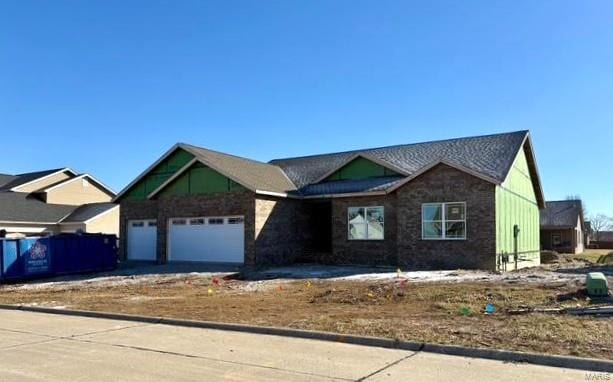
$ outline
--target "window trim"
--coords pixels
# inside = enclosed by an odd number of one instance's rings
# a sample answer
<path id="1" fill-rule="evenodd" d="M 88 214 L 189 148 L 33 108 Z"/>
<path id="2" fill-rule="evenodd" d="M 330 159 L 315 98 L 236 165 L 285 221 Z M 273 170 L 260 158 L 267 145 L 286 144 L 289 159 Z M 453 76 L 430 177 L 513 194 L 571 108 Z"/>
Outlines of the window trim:
<path id="1" fill-rule="evenodd" d="M 448 241 L 463 241 L 467 240 L 468 233 L 467 230 L 468 213 L 467 211 L 466 202 L 432 202 L 428 203 L 422 203 L 421 212 L 421 240 Z M 424 222 L 427 222 L 424 219 L 424 211 L 425 207 L 430 206 L 438 206 L 441 205 L 441 212 L 442 236 L 440 237 L 425 237 L 424 226 Z M 446 205 L 459 204 L 464 205 L 464 220 L 446 220 Z M 456 223 L 458 222 L 464 222 L 464 237 L 446 237 L 446 223 Z M 439 222 L 437 221 L 428 220 L 428 222 Z"/>
<path id="2" fill-rule="evenodd" d="M 385 207 L 382 205 L 376 205 L 372 206 L 347 206 L 347 240 L 350 241 L 377 241 L 377 242 L 385 240 Z M 350 214 L 349 210 L 353 208 L 358 208 L 356 209 L 363 208 L 364 210 L 365 217 L 367 220 L 367 209 L 372 208 L 381 208 L 383 211 L 383 230 L 381 238 L 368 238 L 368 222 L 364 223 L 366 228 L 366 238 L 351 238 L 350 234 L 351 224 L 349 223 L 350 219 Z"/>

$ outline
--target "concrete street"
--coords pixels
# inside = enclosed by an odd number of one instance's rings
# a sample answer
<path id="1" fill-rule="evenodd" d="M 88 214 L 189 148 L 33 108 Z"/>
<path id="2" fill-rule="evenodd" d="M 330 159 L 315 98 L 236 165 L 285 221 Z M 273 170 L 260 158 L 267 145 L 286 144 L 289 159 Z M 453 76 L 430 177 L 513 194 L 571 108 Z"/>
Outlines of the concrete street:
<path id="1" fill-rule="evenodd" d="M 0 310 L 0 381 L 96 381 L 215 381 L 219 380 L 240 381 L 470 381 L 585 381 L 588 373 L 583 371 L 441 355 L 430 353 L 393 350 L 322 341 L 214 330 L 26 312 Z"/>

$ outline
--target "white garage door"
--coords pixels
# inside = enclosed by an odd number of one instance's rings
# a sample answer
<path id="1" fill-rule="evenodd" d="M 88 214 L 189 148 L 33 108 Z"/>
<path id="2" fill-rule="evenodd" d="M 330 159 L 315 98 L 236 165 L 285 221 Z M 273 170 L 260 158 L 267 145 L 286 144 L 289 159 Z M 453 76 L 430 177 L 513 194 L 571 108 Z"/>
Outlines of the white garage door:
<path id="1" fill-rule="evenodd" d="M 155 220 L 129 220 L 127 236 L 128 247 L 127 256 L 129 260 L 143 260 L 156 261 L 156 256 L 157 230 L 157 225 Z"/>
<path id="2" fill-rule="evenodd" d="M 244 263 L 244 220 L 242 216 L 219 217 L 177 218 L 170 219 L 169 226 L 169 261 L 191 261 L 237 263 Z"/>

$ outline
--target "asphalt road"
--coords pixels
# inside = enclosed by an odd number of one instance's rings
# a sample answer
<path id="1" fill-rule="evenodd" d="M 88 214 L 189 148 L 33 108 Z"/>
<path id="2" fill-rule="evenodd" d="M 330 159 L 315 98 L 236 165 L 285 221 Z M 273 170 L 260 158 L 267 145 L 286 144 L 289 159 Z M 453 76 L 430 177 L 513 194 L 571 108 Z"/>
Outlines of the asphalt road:
<path id="1" fill-rule="evenodd" d="M 442 355 L 430 353 L 395 350 L 313 340 L 204 329 L 26 312 L 0 310 L 0 381 L 218 381 L 425 381 L 585 381 L 589 374 L 583 371 Z"/>

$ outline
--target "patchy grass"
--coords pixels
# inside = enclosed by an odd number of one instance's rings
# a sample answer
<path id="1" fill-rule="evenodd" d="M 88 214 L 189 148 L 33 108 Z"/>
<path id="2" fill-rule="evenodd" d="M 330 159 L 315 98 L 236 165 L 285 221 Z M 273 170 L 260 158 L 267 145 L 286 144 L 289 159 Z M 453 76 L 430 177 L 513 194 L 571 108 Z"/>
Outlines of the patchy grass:
<path id="1" fill-rule="evenodd" d="M 170 317 L 318 330 L 448 344 L 613 359 L 613 319 L 536 314 L 510 315 L 509 310 L 525 307 L 550 307 L 588 305 L 574 285 L 565 283 L 542 285 L 538 284 L 466 283 L 413 283 L 397 280 L 373 281 L 318 281 L 308 280 L 285 282 L 278 281 L 250 282 L 189 275 L 185 277 L 142 284 L 129 284 L 108 286 L 82 285 L 72 287 L 25 289 L 5 287 L 0 289 L 0 303 L 30 304 Z M 483 311 L 487 302 L 496 305 L 496 314 L 486 316 Z"/>
<path id="2" fill-rule="evenodd" d="M 574 256 L 579 259 L 583 259 L 595 264 L 613 264 L 613 251 L 609 249 L 587 249 L 582 253 Z"/>

